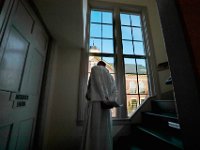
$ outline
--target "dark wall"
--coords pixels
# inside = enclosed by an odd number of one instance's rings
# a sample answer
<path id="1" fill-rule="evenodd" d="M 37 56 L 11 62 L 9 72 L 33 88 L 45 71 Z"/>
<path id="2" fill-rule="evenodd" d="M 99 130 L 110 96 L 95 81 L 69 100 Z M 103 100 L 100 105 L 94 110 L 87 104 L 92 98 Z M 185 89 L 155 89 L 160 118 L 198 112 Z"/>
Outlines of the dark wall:
<path id="1" fill-rule="evenodd" d="M 200 104 L 200 95 L 198 82 L 196 76 L 200 77 L 200 66 L 198 65 L 200 62 L 198 58 L 200 55 L 198 42 L 200 30 L 198 29 L 197 22 L 199 25 L 198 18 L 198 8 L 197 1 L 193 0 L 189 1 L 183 0 L 157 0 L 157 3 L 160 16 L 161 22 L 165 43 L 173 84 L 174 89 L 178 115 L 179 121 L 181 128 L 182 136 L 185 150 L 200 150 L 200 143 L 198 139 L 200 139 Z M 178 10 L 176 9 L 178 5 Z"/>
<path id="2" fill-rule="evenodd" d="M 198 0 L 177 0 L 177 3 L 179 10 L 183 23 L 183 25 L 186 36 L 189 46 L 191 50 L 191 53 L 193 60 L 196 72 L 197 72 L 198 78 L 200 81 L 200 15 L 200 1 Z"/>

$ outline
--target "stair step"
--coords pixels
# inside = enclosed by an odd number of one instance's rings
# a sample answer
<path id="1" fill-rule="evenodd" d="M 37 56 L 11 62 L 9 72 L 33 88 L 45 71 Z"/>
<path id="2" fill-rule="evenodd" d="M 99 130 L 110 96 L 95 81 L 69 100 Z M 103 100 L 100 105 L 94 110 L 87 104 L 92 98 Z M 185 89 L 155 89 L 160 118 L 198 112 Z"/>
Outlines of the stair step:
<path id="1" fill-rule="evenodd" d="M 133 141 L 134 137 L 130 135 L 126 135 L 128 136 L 124 136 L 118 137 L 120 138 L 116 141 L 114 141 L 114 144 L 113 149 L 116 150 L 144 150 L 134 139 Z"/>
<path id="2" fill-rule="evenodd" d="M 175 148 L 179 149 L 183 149 L 183 144 L 180 138 L 177 137 L 173 135 L 168 134 L 158 130 L 142 126 L 137 126 L 138 129 L 143 132 L 149 135 L 154 137 L 155 138 L 162 141 L 163 142 L 168 144 L 174 147 Z"/>
<path id="3" fill-rule="evenodd" d="M 115 150 L 124 150 L 122 149 L 131 150 L 146 150 L 153 149 L 158 150 L 156 149 L 169 150 L 177 150 L 184 149 L 183 146 L 181 135 L 182 134 L 178 120 L 178 115 L 176 109 L 176 102 L 173 100 L 151 100 L 151 104 L 152 108 L 151 111 L 142 112 L 142 118 L 141 123 L 132 125 L 132 130 L 129 135 L 125 137 L 121 137 L 116 143 Z"/>
<path id="4" fill-rule="evenodd" d="M 167 122 L 169 121 L 178 123 L 178 119 L 176 114 L 170 113 L 161 113 L 147 112 L 143 112 L 142 115 L 144 121 L 146 121 L 146 120 L 150 122 L 157 121 L 162 121 Z"/>
<path id="5" fill-rule="evenodd" d="M 158 114 L 150 112 L 143 112 L 142 115 L 142 125 L 147 126 L 150 128 L 154 128 L 158 130 L 159 130 L 163 131 L 162 130 L 167 133 L 171 133 L 169 134 L 174 135 L 178 137 L 181 137 L 181 133 L 180 126 L 178 122 L 177 116 L 176 114 L 168 113 Z"/>
<path id="6" fill-rule="evenodd" d="M 130 150 L 145 150 L 137 146 L 133 145 L 134 146 L 131 146 Z"/>
<path id="7" fill-rule="evenodd" d="M 178 120 L 177 115 L 178 114 L 170 113 L 160 113 L 148 112 L 144 112 L 144 114 L 152 116 L 164 118 L 169 119 Z"/>
<path id="8" fill-rule="evenodd" d="M 174 114 L 178 113 L 176 111 L 176 102 L 173 100 L 152 100 L 151 103 L 152 107 L 152 111 L 154 112 L 161 113 L 176 113 Z"/>

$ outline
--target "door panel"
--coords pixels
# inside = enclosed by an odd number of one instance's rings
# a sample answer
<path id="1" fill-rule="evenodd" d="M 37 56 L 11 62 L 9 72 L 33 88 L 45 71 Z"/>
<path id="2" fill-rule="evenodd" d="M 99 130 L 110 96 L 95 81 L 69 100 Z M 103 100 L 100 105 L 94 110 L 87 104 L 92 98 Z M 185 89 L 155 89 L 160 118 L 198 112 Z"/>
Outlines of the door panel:
<path id="1" fill-rule="evenodd" d="M 27 119 L 29 120 L 21 121 L 19 127 L 19 132 L 17 142 L 16 150 L 26 150 L 30 149 L 31 136 L 32 132 L 33 123 L 33 119 Z"/>
<path id="2" fill-rule="evenodd" d="M 12 127 L 12 125 L 5 125 L 7 126 L 0 127 L 0 150 L 6 150 L 8 147 L 8 143 L 11 131 Z"/>
<path id="3" fill-rule="evenodd" d="M 14 4 L 6 27 L 4 31 L 4 35 L 0 44 L 0 146 L 1 144 L 0 150 L 8 149 L 9 150 L 27 150 L 31 149 L 31 146 L 34 135 L 35 125 L 35 121 L 37 118 L 37 114 L 43 73 L 46 56 L 48 41 L 48 36 L 45 31 L 43 27 L 36 16 L 31 9 L 26 0 L 14 0 Z"/>
<path id="4" fill-rule="evenodd" d="M 13 0 L 0 0 L 0 40 L 2 37 L 4 32 L 2 31 L 5 29 L 7 21 L 8 21 L 9 16 L 11 8 L 12 8 Z"/>
<path id="5" fill-rule="evenodd" d="M 41 79 L 41 77 L 43 72 L 44 61 L 44 57 L 38 50 L 34 48 L 29 48 L 31 49 L 29 55 L 30 57 L 27 58 L 26 66 L 22 83 L 20 92 L 23 93 L 30 95 L 28 96 L 35 95 L 39 94 L 40 88 L 39 89 L 42 77 Z"/>
<path id="6" fill-rule="evenodd" d="M 45 32 L 44 33 L 44 29 L 41 28 L 41 26 L 36 24 L 33 29 L 33 37 L 38 40 L 34 41 L 36 42 L 35 45 L 36 49 L 39 50 L 42 55 L 45 55 L 46 53 L 48 41 L 48 38 Z"/>
<path id="7" fill-rule="evenodd" d="M 10 101 L 10 92 L 2 91 L 0 89 L 0 126 L 5 126 L 3 125 L 8 124 L 12 121 L 10 121 L 11 119 L 10 117 L 12 113 L 12 107 L 13 103 L 14 102 Z"/>
<path id="8" fill-rule="evenodd" d="M 0 0 L 0 13 L 1 13 L 5 0 Z"/>
<path id="9" fill-rule="evenodd" d="M 7 43 L 5 47 L 4 53 L 1 61 L 0 68 L 0 89 L 2 89 L 8 91 L 18 91 L 20 87 L 20 83 L 24 66 L 25 60 L 29 45 L 29 42 L 25 39 L 22 36 L 13 26 L 8 37 Z"/>
<path id="10" fill-rule="evenodd" d="M 33 18 L 26 9 L 21 2 L 19 2 L 17 8 L 15 12 L 15 17 L 13 18 L 13 22 L 19 30 L 25 32 L 22 34 L 30 34 L 32 31 L 32 27 L 33 29 L 34 22 Z"/>
<path id="11" fill-rule="evenodd" d="M 40 88 L 41 78 L 40 78 L 42 74 L 43 61 L 44 59 L 42 55 L 41 55 L 37 49 L 34 49 L 33 51 L 31 64 L 30 69 L 28 84 L 28 88 L 30 92 L 28 92 L 32 95 L 36 95 L 39 94 Z"/>

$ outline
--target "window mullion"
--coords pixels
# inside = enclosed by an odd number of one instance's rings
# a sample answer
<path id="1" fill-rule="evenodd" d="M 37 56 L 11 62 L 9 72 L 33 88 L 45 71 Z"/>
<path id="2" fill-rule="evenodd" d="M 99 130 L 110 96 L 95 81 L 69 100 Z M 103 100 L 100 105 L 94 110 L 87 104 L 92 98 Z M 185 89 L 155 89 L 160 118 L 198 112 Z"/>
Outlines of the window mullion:
<path id="1" fill-rule="evenodd" d="M 103 24 L 102 26 L 103 18 L 103 13 L 101 11 L 101 54 L 103 50 Z M 102 55 L 101 58 L 102 60 Z"/>
<path id="2" fill-rule="evenodd" d="M 115 42 L 115 46 L 116 54 L 115 52 L 116 66 L 116 78 L 118 89 L 120 92 L 119 99 L 120 103 L 122 103 L 124 107 L 117 109 L 117 116 L 122 118 L 126 118 L 127 116 L 127 108 L 126 95 L 125 76 L 124 71 L 125 73 L 123 57 L 122 46 L 122 40 L 121 42 L 122 36 L 121 32 L 120 17 L 120 11 L 117 7 L 114 11 L 114 32 Z"/>
<path id="3" fill-rule="evenodd" d="M 138 71 L 137 62 L 135 58 L 136 71 L 137 77 L 136 75 L 137 83 L 137 89 L 139 100 L 139 106 L 140 104 L 140 91 L 139 82 Z"/>

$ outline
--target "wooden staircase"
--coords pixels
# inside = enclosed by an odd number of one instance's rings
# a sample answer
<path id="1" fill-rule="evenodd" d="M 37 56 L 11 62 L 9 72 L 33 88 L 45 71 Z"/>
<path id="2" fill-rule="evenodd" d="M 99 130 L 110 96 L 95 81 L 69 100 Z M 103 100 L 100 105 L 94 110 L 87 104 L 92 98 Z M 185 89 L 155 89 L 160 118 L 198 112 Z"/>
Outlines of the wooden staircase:
<path id="1" fill-rule="evenodd" d="M 152 107 L 152 111 L 150 112 L 142 112 L 142 123 L 140 124 L 132 125 L 132 130 L 129 136 L 123 136 L 119 137 L 117 141 L 114 141 L 114 150 L 151 150 L 149 149 L 158 150 L 177 150 L 184 149 L 183 144 L 181 140 L 181 132 L 180 125 L 179 125 L 176 111 L 175 102 L 174 100 L 152 100 L 151 103 Z"/>

